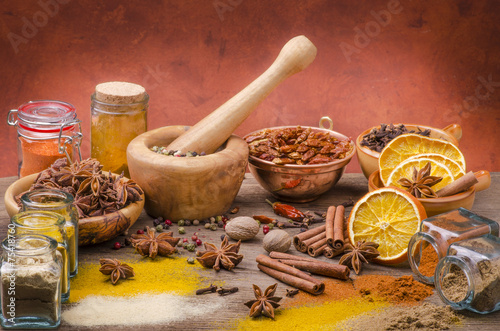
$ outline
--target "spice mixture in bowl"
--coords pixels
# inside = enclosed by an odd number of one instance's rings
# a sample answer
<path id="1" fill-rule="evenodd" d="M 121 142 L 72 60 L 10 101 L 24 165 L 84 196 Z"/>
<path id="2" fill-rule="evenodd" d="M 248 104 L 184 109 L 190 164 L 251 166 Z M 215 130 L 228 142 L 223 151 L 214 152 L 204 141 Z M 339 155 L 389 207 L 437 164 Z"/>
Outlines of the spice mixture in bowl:
<path id="1" fill-rule="evenodd" d="M 328 129 L 312 127 L 290 126 L 268 128 L 253 132 L 245 136 L 244 140 L 248 143 L 250 152 L 249 161 L 249 169 L 261 186 L 277 198 L 284 201 L 301 202 L 312 201 L 327 191 L 337 183 L 354 154 L 354 143 L 346 136 Z"/>
<path id="2" fill-rule="evenodd" d="M 460 125 L 456 124 L 452 124 L 442 129 L 438 129 L 430 126 L 409 124 L 381 124 L 381 125 L 370 128 L 362 132 L 356 139 L 356 151 L 362 171 L 366 178 L 378 169 L 378 160 L 381 151 L 389 141 L 402 134 L 411 133 L 415 133 L 434 138 L 446 140 L 457 146 L 462 134 L 462 129 Z"/>

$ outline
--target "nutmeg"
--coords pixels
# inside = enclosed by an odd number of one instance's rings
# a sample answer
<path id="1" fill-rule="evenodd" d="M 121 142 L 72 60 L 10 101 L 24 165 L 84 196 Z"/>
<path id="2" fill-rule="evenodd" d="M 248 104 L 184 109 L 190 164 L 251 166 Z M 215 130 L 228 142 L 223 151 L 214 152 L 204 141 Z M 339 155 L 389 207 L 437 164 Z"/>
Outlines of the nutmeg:
<path id="1" fill-rule="evenodd" d="M 225 229 L 226 234 L 231 238 L 235 240 L 239 240 L 244 241 L 252 239 L 256 236 L 259 231 L 259 224 L 251 217 L 244 216 L 240 216 L 232 219 L 227 222 Z"/>
<path id="2" fill-rule="evenodd" d="M 266 251 L 270 252 L 274 251 L 279 252 L 287 252 L 291 245 L 292 239 L 290 235 L 284 230 L 277 229 L 269 232 L 270 233 L 266 234 L 263 240 L 263 246 Z"/>

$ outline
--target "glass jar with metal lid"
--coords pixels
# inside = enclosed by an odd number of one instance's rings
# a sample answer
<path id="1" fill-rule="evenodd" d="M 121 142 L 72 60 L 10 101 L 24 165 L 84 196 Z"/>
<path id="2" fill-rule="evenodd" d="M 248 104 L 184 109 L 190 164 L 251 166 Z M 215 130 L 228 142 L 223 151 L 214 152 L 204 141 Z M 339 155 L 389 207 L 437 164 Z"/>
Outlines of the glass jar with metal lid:
<path id="1" fill-rule="evenodd" d="M 73 206 L 74 199 L 72 195 L 64 191 L 53 189 L 37 189 L 23 194 L 20 199 L 21 203 L 21 211 L 31 210 L 48 211 L 52 211 L 62 216 L 65 220 L 65 228 L 68 241 L 68 253 L 70 268 L 70 276 L 73 277 L 77 274 L 78 266 L 78 213 L 74 205 Z"/>
<path id="2" fill-rule="evenodd" d="M 3 240 L 2 245 L 3 250 L 0 269 L 1 277 L 0 289 L 1 297 L 1 311 L 0 320 L 3 328 L 24 329 L 55 328 L 60 325 L 61 313 L 61 287 L 62 259 L 57 249 L 58 243 L 52 238 L 41 235 L 14 235 L 14 229 L 11 223 L 8 230 L 8 237 Z"/>
<path id="3" fill-rule="evenodd" d="M 39 172 L 49 167 L 55 160 L 66 156 L 70 162 L 73 162 L 77 156 L 81 161 L 80 145 L 82 136 L 80 120 L 77 119 L 76 111 L 74 106 L 66 102 L 51 100 L 41 100 L 37 101 L 31 101 L 22 105 L 17 109 L 9 110 L 7 123 L 12 126 L 16 126 L 18 135 L 18 175 L 22 177 Z"/>
<path id="4" fill-rule="evenodd" d="M 16 236 L 22 235 L 41 234 L 52 238 L 56 240 L 58 244 L 57 250 L 62 254 L 63 265 L 62 280 L 61 284 L 62 300 L 64 302 L 68 300 L 70 292 L 68 247 L 66 231 L 64 226 L 65 222 L 64 218 L 60 215 L 54 212 L 48 211 L 24 211 L 15 215 L 11 218 L 11 222 L 14 226 L 14 231 Z"/>

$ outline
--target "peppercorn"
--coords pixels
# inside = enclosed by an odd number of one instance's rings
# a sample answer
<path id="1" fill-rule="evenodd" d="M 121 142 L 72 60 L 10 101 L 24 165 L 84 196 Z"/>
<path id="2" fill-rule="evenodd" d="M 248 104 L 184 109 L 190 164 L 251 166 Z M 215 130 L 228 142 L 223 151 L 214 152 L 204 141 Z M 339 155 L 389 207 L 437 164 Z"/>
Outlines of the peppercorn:
<path id="1" fill-rule="evenodd" d="M 153 222 L 153 224 L 156 228 L 160 223 L 160 221 L 158 219 L 154 219 Z"/>
<path id="2" fill-rule="evenodd" d="M 168 224 L 164 223 L 163 222 L 163 226 L 162 224 L 164 230 L 168 230 L 170 227 Z"/>
<path id="3" fill-rule="evenodd" d="M 187 250 L 190 252 L 194 252 L 196 249 L 196 245 L 192 243 L 191 243 L 187 245 Z"/>
<path id="4" fill-rule="evenodd" d="M 194 235 L 191 237 L 192 241 L 195 241 L 199 238 L 195 235 Z"/>
<path id="5" fill-rule="evenodd" d="M 158 219 L 160 223 L 164 222 L 164 218 L 161 216 L 160 216 L 156 219 Z"/>
<path id="6" fill-rule="evenodd" d="M 191 226 L 192 224 L 190 220 L 185 220 L 185 224 L 183 225 L 187 226 Z"/>
<path id="7" fill-rule="evenodd" d="M 182 242 L 184 243 L 188 242 L 188 239 L 187 238 L 183 238 Z"/>
<path id="8" fill-rule="evenodd" d="M 218 223 L 222 221 L 222 216 L 218 215 L 217 217 L 216 215 L 215 222 Z"/>
<path id="9" fill-rule="evenodd" d="M 156 227 L 156 231 L 159 232 L 163 232 L 163 226 L 160 224 L 159 223 Z"/>
<path id="10" fill-rule="evenodd" d="M 121 248 L 121 243 L 117 242 L 115 242 L 113 246 L 113 249 L 117 250 Z"/>
<path id="11" fill-rule="evenodd" d="M 182 247 L 183 246 L 183 242 L 181 241 L 180 240 L 177 244 L 178 247 Z"/>
<path id="12" fill-rule="evenodd" d="M 210 226 L 210 230 L 215 231 L 217 230 L 217 224 L 213 223 L 215 224 L 211 224 Z"/>
<path id="13" fill-rule="evenodd" d="M 184 228 L 185 227 L 179 227 L 178 229 L 178 233 L 181 234 L 185 234 L 186 232 Z"/>
<path id="14" fill-rule="evenodd" d="M 269 229 L 272 230 L 274 226 L 274 224 L 270 223 L 272 224 L 268 224 Z"/>
<path id="15" fill-rule="evenodd" d="M 183 245 L 182 245 L 184 249 L 188 249 L 187 248 L 189 244 L 188 242 L 183 242 Z"/>
<path id="16" fill-rule="evenodd" d="M 181 219 L 181 220 L 178 221 L 177 224 L 180 228 L 181 227 L 185 225 L 185 221 Z"/>
<path id="17" fill-rule="evenodd" d="M 217 223 L 218 227 L 222 228 L 222 227 L 226 226 L 225 225 L 222 221 Z"/>
<path id="18" fill-rule="evenodd" d="M 200 223 L 200 221 L 196 219 L 192 221 L 192 223 L 194 226 L 198 226 Z"/>
<path id="19" fill-rule="evenodd" d="M 137 234 L 144 234 L 144 231 L 139 229 L 138 231 L 137 229 Z"/>
<path id="20" fill-rule="evenodd" d="M 209 219 L 211 223 L 215 223 L 215 219 L 216 221 L 215 217 L 210 217 L 210 219 Z"/>
<path id="21" fill-rule="evenodd" d="M 223 241 L 225 241 L 223 240 L 227 237 L 226 236 L 224 233 L 223 236 L 222 234 L 220 238 L 222 242 Z"/>
<path id="22" fill-rule="evenodd" d="M 201 239 L 196 239 L 196 244 L 197 246 L 201 246 L 202 243 Z"/>
<path id="23" fill-rule="evenodd" d="M 195 262 L 195 259 L 193 257 L 189 257 L 187 260 L 187 263 L 192 264 L 196 263 Z"/>
<path id="24" fill-rule="evenodd" d="M 268 233 L 270 229 L 269 226 L 270 225 L 264 225 L 263 228 L 263 233 L 266 234 Z"/>
<path id="25" fill-rule="evenodd" d="M 205 226 L 206 229 L 210 229 L 211 225 L 210 223 L 206 223 Z"/>
<path id="26" fill-rule="evenodd" d="M 165 219 L 165 224 L 169 226 L 173 225 L 172 224 L 172 221 L 167 219 L 166 221 Z"/>

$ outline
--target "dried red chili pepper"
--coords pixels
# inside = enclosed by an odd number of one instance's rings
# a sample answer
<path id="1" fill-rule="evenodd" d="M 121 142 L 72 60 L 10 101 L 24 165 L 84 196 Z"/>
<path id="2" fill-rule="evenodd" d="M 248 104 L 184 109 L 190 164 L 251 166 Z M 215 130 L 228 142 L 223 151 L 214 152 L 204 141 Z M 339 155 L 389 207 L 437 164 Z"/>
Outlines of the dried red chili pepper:
<path id="1" fill-rule="evenodd" d="M 276 219 L 273 219 L 269 217 L 262 215 L 254 215 L 253 218 L 254 219 L 264 224 L 272 224 L 276 223 Z"/>
<path id="2" fill-rule="evenodd" d="M 276 202 L 272 203 L 272 202 L 266 199 L 266 203 L 267 202 L 272 206 L 275 213 L 275 214 L 297 221 L 302 221 L 305 216 L 301 211 L 290 205 L 279 203 L 281 202 Z"/>

